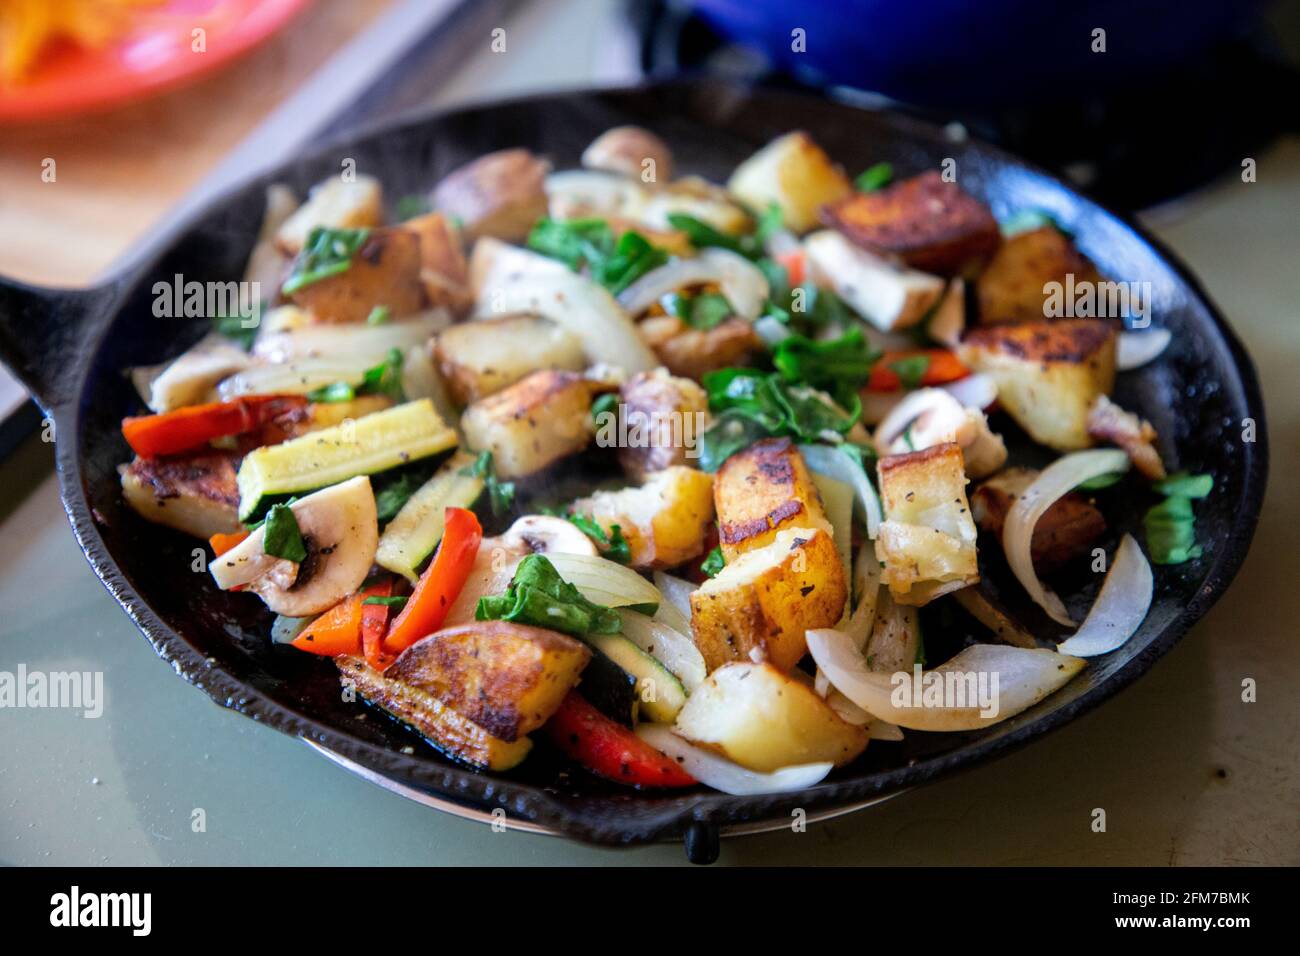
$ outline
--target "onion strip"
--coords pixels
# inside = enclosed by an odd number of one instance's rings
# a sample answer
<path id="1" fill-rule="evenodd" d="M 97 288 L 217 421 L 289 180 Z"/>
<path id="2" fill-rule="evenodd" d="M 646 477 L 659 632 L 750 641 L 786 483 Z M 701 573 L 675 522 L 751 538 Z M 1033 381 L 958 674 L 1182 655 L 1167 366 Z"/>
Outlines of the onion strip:
<path id="1" fill-rule="evenodd" d="M 675 259 L 643 276 L 618 295 L 618 301 L 631 316 L 639 315 L 667 294 L 694 285 L 716 283 L 737 316 L 752 322 L 758 317 L 769 294 L 769 285 L 763 273 L 748 260 L 736 253 L 720 248 L 706 248 L 693 258 Z"/>
<path id="2" fill-rule="evenodd" d="M 1159 357 L 1167 347 L 1172 338 L 1170 330 L 1163 328 L 1152 328 L 1143 332 L 1123 331 L 1118 334 L 1116 362 L 1119 371 L 1128 371 L 1141 367 Z"/>
<path id="3" fill-rule="evenodd" d="M 1042 584 L 1035 571 L 1031 555 L 1032 535 L 1038 520 L 1055 502 L 1080 484 L 1104 474 L 1127 471 L 1131 461 L 1126 453 L 1117 449 L 1096 449 L 1067 454 L 1046 468 L 1018 498 L 1007 514 L 1002 538 L 1004 550 L 1011 569 L 1031 598 L 1057 622 L 1069 627 L 1076 626 L 1060 598 Z"/>
<path id="4" fill-rule="evenodd" d="M 646 653 L 653 657 L 681 681 L 688 694 L 692 692 L 703 683 L 707 675 L 707 668 L 702 655 L 690 637 L 668 626 L 660 621 L 631 610 L 621 609 L 616 611 L 623 624 L 622 634 Z"/>
<path id="5" fill-rule="evenodd" d="M 880 524 L 883 520 L 880 500 L 864 469 L 845 453 L 830 446 L 805 444 L 798 447 L 807 465 L 812 471 L 844 483 L 853 488 L 866 525 L 868 538 L 875 539 Z"/>
<path id="6" fill-rule="evenodd" d="M 1153 596 L 1153 577 L 1150 565 L 1135 539 L 1126 533 L 1118 547 L 1102 587 L 1084 622 L 1076 633 L 1057 647 L 1058 652 L 1079 657 L 1089 657 L 1109 653 L 1122 645 L 1135 633 L 1149 611 Z"/>
<path id="7" fill-rule="evenodd" d="M 676 761 L 685 771 L 702 783 L 724 793 L 743 796 L 800 790 L 813 785 L 825 778 L 834 765 L 829 762 L 815 763 L 785 767 L 769 773 L 762 773 L 746 769 L 724 758 L 695 746 L 677 735 L 667 725 L 642 723 L 636 727 L 636 734 L 650 745 Z"/>
<path id="8" fill-rule="evenodd" d="M 554 552 L 545 556 L 565 581 L 574 585 L 589 600 L 608 607 L 653 606 L 657 609 L 663 600 L 659 590 L 632 569 L 601 557 Z"/>

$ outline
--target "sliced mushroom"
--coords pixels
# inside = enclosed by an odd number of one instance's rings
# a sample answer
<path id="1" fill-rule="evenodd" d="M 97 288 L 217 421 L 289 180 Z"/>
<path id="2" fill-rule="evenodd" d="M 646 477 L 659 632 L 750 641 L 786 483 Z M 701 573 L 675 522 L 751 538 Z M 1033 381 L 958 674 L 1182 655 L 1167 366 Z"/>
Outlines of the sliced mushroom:
<path id="1" fill-rule="evenodd" d="M 529 515 L 516 520 L 500 539 L 502 545 L 509 548 L 520 548 L 535 553 L 561 553 L 597 556 L 597 549 L 589 537 L 570 521 L 559 517 L 542 515 Z"/>
<path id="2" fill-rule="evenodd" d="M 945 390 L 936 388 L 926 388 L 910 393 L 888 413 L 877 428 L 872 441 L 882 456 L 918 451 L 949 442 L 956 442 L 962 449 L 966 475 L 971 478 L 980 478 L 993 473 L 1003 466 L 1007 459 L 1007 451 L 1001 437 L 990 430 L 984 413 L 978 409 L 966 408 Z"/>
<path id="3" fill-rule="evenodd" d="M 650 131 L 638 126 L 620 126 L 609 129 L 594 140 L 585 150 L 581 159 L 582 165 L 590 169 L 606 170 L 637 178 L 646 183 L 669 182 L 672 177 L 672 154 L 666 143 Z"/>
<path id="4" fill-rule="evenodd" d="M 217 585 L 225 591 L 239 585 L 258 594 L 271 610 L 288 617 L 301 617 L 321 613 L 345 598 L 362 584 L 373 563 L 378 541 L 376 505 L 368 476 L 360 476 L 314 493 L 290 505 L 309 555 L 301 564 L 264 553 L 265 526 L 259 528 L 241 543 L 212 562 L 210 570 Z"/>

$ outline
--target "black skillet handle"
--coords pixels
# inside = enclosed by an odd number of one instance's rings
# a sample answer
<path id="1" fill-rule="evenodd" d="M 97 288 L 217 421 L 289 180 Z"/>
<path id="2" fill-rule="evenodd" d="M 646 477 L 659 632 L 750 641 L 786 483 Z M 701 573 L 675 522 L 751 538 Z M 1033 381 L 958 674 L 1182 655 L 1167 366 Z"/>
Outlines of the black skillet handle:
<path id="1" fill-rule="evenodd" d="M 95 288 L 60 290 L 33 286 L 0 277 L 0 359 L 29 390 L 35 400 L 47 414 L 52 414 L 63 401 L 81 350 L 88 347 L 94 329 L 116 298 L 119 284 L 113 283 Z"/>

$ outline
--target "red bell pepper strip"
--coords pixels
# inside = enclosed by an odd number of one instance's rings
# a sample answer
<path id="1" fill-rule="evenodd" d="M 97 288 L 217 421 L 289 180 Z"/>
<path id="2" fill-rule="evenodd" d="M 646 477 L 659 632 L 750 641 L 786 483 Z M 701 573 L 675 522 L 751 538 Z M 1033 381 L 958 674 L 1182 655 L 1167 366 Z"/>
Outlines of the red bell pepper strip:
<path id="1" fill-rule="evenodd" d="M 413 592 L 382 642 L 385 653 L 396 656 L 408 647 L 440 628 L 451 606 L 463 587 L 473 566 L 482 538 L 482 529 L 474 512 L 461 508 L 448 507 L 445 511 L 444 534 L 436 555 L 416 585 Z"/>
<path id="2" fill-rule="evenodd" d="M 910 351 L 886 351 L 873 367 L 866 389 L 873 392 L 894 392 L 903 387 L 902 379 L 891 366 L 899 361 L 923 357 L 928 361 L 918 382 L 921 387 L 938 386 L 967 377 L 971 372 L 953 352 L 943 349 L 925 349 Z"/>
<path id="3" fill-rule="evenodd" d="M 367 604 L 363 602 L 361 628 L 363 653 L 368 664 L 376 670 L 383 671 L 395 660 L 394 656 L 385 653 L 382 646 L 384 637 L 388 628 L 389 606 L 382 604 Z M 392 594 L 393 584 L 391 580 L 368 589 L 367 596 L 388 597 Z"/>
<path id="4" fill-rule="evenodd" d="M 687 787 L 697 783 L 676 761 L 653 748 L 630 730 L 607 717 L 575 691 L 570 691 L 544 727 L 544 731 L 557 748 L 595 775 L 619 783 L 643 787 Z"/>
<path id="5" fill-rule="evenodd" d="M 281 395 L 242 397 L 228 401 L 186 407 L 160 414 L 124 418 L 122 425 L 123 436 L 137 455 L 146 458 L 175 454 L 201 447 L 213 439 L 248 432 L 267 424 L 286 413 L 305 408 L 308 403 L 304 396 Z"/>
<path id="6" fill-rule="evenodd" d="M 292 641 L 292 646 L 299 650 L 324 656 L 337 656 L 343 654 L 358 654 L 361 650 L 362 594 L 353 594 L 317 618 Z"/>
<path id="7" fill-rule="evenodd" d="M 805 254 L 802 247 L 791 251 L 777 255 L 775 259 L 786 271 L 789 284 L 792 288 L 802 286 L 804 282 L 806 270 L 805 265 Z"/>
<path id="8" fill-rule="evenodd" d="M 210 537 L 209 542 L 213 550 L 218 557 L 238 545 L 249 536 L 250 532 L 246 530 L 241 530 L 230 534 L 222 533 L 216 533 Z"/>

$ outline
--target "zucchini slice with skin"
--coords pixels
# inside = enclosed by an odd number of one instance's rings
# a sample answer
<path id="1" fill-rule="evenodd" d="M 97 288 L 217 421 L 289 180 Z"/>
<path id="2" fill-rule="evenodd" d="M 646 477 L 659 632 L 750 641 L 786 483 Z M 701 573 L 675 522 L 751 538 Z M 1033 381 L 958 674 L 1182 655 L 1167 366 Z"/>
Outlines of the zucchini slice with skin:
<path id="1" fill-rule="evenodd" d="M 377 564 L 414 582 L 418 579 L 417 570 L 435 549 L 443 535 L 445 507 L 470 508 L 482 493 L 485 484 L 484 477 L 461 473 L 474 464 L 475 456 L 459 450 L 423 485 L 416 491 L 387 526 L 380 537 L 376 558 Z"/>
<path id="2" fill-rule="evenodd" d="M 679 679 L 653 657 L 640 649 L 630 639 L 618 634 L 588 634 L 583 639 L 589 644 L 635 678 L 641 718 L 657 723 L 671 723 L 686 702 L 686 692 Z"/>

